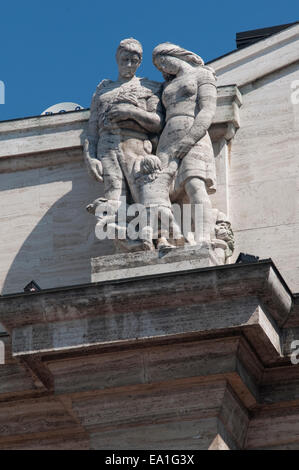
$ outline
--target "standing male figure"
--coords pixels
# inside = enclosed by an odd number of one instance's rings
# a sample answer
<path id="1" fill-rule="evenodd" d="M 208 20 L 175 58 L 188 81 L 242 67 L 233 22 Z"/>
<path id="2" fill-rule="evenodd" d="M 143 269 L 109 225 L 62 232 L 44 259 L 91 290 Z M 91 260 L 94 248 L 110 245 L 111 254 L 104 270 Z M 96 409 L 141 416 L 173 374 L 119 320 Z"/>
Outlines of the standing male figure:
<path id="1" fill-rule="evenodd" d="M 116 52 L 116 58 L 119 73 L 117 81 L 103 80 L 97 87 L 92 99 L 88 129 L 84 147 L 84 155 L 89 173 L 95 177 L 97 181 L 104 182 L 105 197 L 109 205 L 117 209 L 121 197 L 126 197 L 129 202 L 139 202 L 139 191 L 136 178 L 140 172 L 140 168 L 145 156 L 150 171 L 160 170 L 160 162 L 158 158 L 151 154 L 152 144 L 160 133 L 163 126 L 163 113 L 161 103 L 161 84 L 147 79 L 137 78 L 135 74 L 142 60 L 142 47 L 139 41 L 129 38 L 121 41 Z"/>

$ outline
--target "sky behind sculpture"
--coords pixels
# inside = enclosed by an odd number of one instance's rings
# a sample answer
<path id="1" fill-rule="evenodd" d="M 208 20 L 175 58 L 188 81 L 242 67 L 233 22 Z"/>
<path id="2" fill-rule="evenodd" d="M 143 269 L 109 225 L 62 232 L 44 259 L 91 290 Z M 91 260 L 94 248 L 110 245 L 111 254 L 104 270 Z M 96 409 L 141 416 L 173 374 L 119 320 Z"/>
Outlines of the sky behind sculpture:
<path id="1" fill-rule="evenodd" d="M 207 2 L 195 0 L 180 1 L 174 0 L 142 2 L 138 0 L 124 1 L 110 1 L 88 0 L 81 2 L 74 0 L 54 0 L 47 2 L 32 0 L 22 1 L 13 0 L 1 4 L 0 17 L 1 64 L 0 69 L 0 79 L 5 85 L 5 104 L 0 104 L 0 120 L 4 120 L 37 115 L 53 104 L 68 101 L 76 102 L 85 107 L 89 107 L 91 96 L 97 82 L 104 78 L 116 79 L 117 69 L 114 56 L 117 45 L 121 39 L 132 36 L 141 41 L 144 48 L 144 59 L 138 75 L 161 81 L 161 75 L 152 64 L 151 55 L 153 48 L 159 43 L 165 41 L 173 42 L 198 53 L 207 61 L 234 50 L 236 32 L 299 21 L 298 0 L 286 0 L 282 3 L 268 0 L 251 0 L 250 6 L 236 0 Z"/>

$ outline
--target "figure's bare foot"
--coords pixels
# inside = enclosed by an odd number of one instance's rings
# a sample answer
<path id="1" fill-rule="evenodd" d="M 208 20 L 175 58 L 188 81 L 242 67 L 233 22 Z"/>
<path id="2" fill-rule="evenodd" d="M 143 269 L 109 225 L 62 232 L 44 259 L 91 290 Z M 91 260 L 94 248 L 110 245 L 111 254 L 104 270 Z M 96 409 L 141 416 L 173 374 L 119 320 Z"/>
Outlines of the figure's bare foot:
<path id="1" fill-rule="evenodd" d="M 177 248 L 176 247 L 168 242 L 166 238 L 162 237 L 158 239 L 157 244 L 157 248 L 160 254 L 165 254 L 175 248 Z"/>
<path id="2" fill-rule="evenodd" d="M 144 240 L 142 246 L 143 246 L 143 250 L 146 251 L 154 251 L 155 247 L 154 247 L 153 243 L 146 240 Z"/>
<path id="3" fill-rule="evenodd" d="M 94 214 L 95 214 L 95 206 L 92 202 L 90 205 L 89 203 L 86 207 L 86 209 L 89 213 Z"/>
<path id="4" fill-rule="evenodd" d="M 86 210 L 90 213 L 94 215 L 96 215 L 96 211 L 98 207 L 103 207 L 103 208 L 107 207 L 109 201 L 105 198 L 103 197 L 101 197 L 94 200 L 94 201 L 86 206 Z"/>

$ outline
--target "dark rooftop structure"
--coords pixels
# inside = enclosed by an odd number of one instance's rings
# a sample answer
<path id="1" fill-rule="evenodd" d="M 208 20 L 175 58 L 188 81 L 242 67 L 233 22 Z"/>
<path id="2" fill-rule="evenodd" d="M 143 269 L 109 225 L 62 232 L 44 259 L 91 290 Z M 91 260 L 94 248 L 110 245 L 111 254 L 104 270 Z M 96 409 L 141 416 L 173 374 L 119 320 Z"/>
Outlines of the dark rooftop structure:
<path id="1" fill-rule="evenodd" d="M 298 23 L 299 22 L 294 22 L 288 24 L 280 25 L 264 28 L 242 32 L 236 33 L 236 42 L 237 50 L 253 44 L 259 41 L 267 38 L 272 35 L 280 32 Z"/>

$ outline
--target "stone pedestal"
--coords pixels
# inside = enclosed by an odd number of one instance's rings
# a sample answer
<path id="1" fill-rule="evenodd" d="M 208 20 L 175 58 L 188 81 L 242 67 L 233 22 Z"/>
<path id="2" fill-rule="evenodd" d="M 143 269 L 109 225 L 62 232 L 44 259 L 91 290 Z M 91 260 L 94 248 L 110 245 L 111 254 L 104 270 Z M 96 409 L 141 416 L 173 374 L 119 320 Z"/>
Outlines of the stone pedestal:
<path id="1" fill-rule="evenodd" d="M 213 245 L 204 243 L 202 245 L 177 248 L 172 249 L 166 252 L 152 251 L 140 251 L 132 253 L 126 253 L 107 256 L 103 256 L 91 259 L 91 278 L 92 282 L 96 282 L 117 279 L 132 278 L 147 275 L 155 275 L 165 273 L 180 272 L 192 268 L 203 268 L 220 264 Z"/>
<path id="2" fill-rule="evenodd" d="M 148 267 L 157 271 L 149 273 L 142 265 L 143 274 L 88 284 L 26 294 L 9 295 L 0 298 L 0 320 L 11 335 L 5 338 L 7 363 L 0 368 L 0 449 L 52 448 L 75 449 L 209 449 L 275 448 L 289 444 L 298 449 L 299 368 L 290 362 L 290 342 L 299 330 L 298 299 L 292 295 L 271 260 L 248 264 L 192 268 L 176 271 L 172 265 L 177 259 L 167 263 L 165 259 L 155 263 L 148 252 Z M 136 269 L 136 262 L 145 262 L 136 255 L 129 255 L 129 267 L 123 263 L 123 270 Z M 120 268 L 123 257 L 110 258 Z M 96 259 L 93 263 L 95 276 L 100 268 Z"/>

